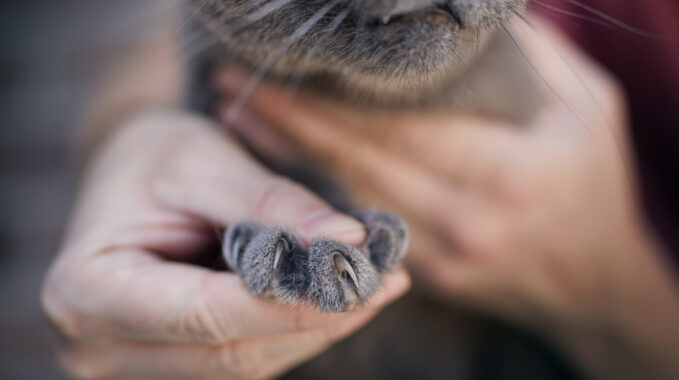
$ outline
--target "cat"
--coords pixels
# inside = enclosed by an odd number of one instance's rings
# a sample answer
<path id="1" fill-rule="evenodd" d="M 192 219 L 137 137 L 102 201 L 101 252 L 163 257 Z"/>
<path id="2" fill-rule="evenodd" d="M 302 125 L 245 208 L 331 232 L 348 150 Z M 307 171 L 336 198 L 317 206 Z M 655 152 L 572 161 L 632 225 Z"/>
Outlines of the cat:
<path id="1" fill-rule="evenodd" d="M 504 23 L 525 9 L 527 0 L 189 0 L 190 10 L 220 43 L 203 57 L 190 98 L 202 109 L 210 109 L 204 103 L 214 100 L 210 70 L 226 64 L 239 66 L 266 80 L 283 85 L 298 82 L 299 90 L 368 110 L 409 107 L 414 109 L 447 108 L 521 122 L 530 118 L 540 102 L 538 93 L 524 85 L 527 69 L 502 42 Z M 287 375 L 291 378 L 506 378 L 539 379 L 575 377 L 570 370 L 532 338 L 497 322 L 464 313 L 423 293 L 414 293 L 395 303 L 361 331 Z M 366 225 L 369 239 L 363 247 L 355 248 L 318 239 L 307 250 L 293 232 L 278 226 L 262 226 L 250 220 L 235 224 L 225 234 L 224 256 L 230 268 L 238 273 L 253 294 L 286 302 L 312 301 L 325 311 L 338 312 L 348 310 L 365 300 L 379 287 L 379 275 L 389 271 L 404 254 L 407 243 L 407 226 L 396 216 L 378 211 L 360 211 L 348 200 L 328 194 L 341 186 L 322 171 L 277 166 L 277 162 L 267 162 L 273 168 L 292 177 L 328 199 L 338 209 L 356 216 Z"/>

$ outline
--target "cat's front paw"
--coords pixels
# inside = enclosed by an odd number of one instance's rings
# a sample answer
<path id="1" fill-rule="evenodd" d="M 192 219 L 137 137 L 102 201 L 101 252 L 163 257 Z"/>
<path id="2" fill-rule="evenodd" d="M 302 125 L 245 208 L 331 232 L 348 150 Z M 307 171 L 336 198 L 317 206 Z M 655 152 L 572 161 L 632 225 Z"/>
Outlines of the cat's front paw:
<path id="1" fill-rule="evenodd" d="M 348 311 L 368 300 L 378 290 L 380 283 L 379 275 L 365 253 L 359 249 L 336 241 L 319 239 L 312 242 L 309 253 L 309 274 L 310 278 L 308 296 L 322 311 L 335 312 Z"/>
<path id="2" fill-rule="evenodd" d="M 364 224 L 367 233 L 367 237 L 366 241 L 362 247 L 379 273 L 388 273 L 392 271 L 394 267 L 398 265 L 406 254 L 409 243 L 409 231 L 407 225 L 404 220 L 393 214 L 371 208 L 365 208 L 353 214 L 358 220 Z"/>
<path id="3" fill-rule="evenodd" d="M 224 244 L 224 256 L 230 268 L 238 274 L 253 295 L 265 298 L 270 298 L 282 303 L 296 303 L 305 297 L 309 279 L 308 272 L 308 253 L 305 247 L 295 234 L 285 228 L 277 227 L 262 227 L 256 223 L 249 221 L 245 221 L 232 226 L 227 232 Z"/>
<path id="4" fill-rule="evenodd" d="M 314 239 L 308 249 L 292 231 L 281 227 L 264 227 L 255 222 L 246 221 L 235 224 L 226 232 L 223 250 L 224 257 L 229 267 L 240 276 L 251 293 L 257 297 L 270 298 L 282 303 L 297 303 L 314 302 L 322 311 L 333 312 L 348 311 L 368 300 L 376 293 L 381 283 L 381 274 L 391 272 L 406 253 L 408 241 L 408 231 L 405 222 L 394 215 L 371 209 L 367 209 L 354 215 L 366 225 L 367 239 L 363 246 L 357 247 L 326 239 Z"/>

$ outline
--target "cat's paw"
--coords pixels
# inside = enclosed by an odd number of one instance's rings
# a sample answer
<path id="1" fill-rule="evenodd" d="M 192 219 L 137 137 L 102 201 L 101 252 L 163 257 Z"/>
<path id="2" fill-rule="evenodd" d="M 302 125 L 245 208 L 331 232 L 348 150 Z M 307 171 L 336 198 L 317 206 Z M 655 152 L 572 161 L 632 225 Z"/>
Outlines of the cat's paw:
<path id="1" fill-rule="evenodd" d="M 409 231 L 407 225 L 404 220 L 393 214 L 370 208 L 365 208 L 354 214 L 357 219 L 365 225 L 367 236 L 366 241 L 361 249 L 366 253 L 377 271 L 381 273 L 386 273 L 391 272 L 396 265 L 398 265 L 406 254 L 409 243 Z"/>
<path id="2" fill-rule="evenodd" d="M 394 215 L 371 209 L 366 209 L 354 215 L 365 224 L 368 237 L 364 245 L 359 248 L 328 239 L 314 239 L 308 249 L 291 230 L 279 227 L 263 227 L 256 222 L 246 221 L 235 224 L 226 232 L 223 253 L 228 266 L 239 275 L 252 294 L 259 297 L 270 298 L 282 303 L 297 303 L 314 302 L 322 311 L 333 312 L 348 311 L 368 300 L 377 292 L 381 282 L 381 274 L 389 272 L 398 264 L 406 252 L 408 241 L 408 230 L 404 221 Z"/>
<path id="3" fill-rule="evenodd" d="M 329 312 L 337 312 L 348 311 L 368 300 L 378 290 L 380 283 L 379 275 L 365 253 L 359 249 L 336 241 L 319 239 L 312 242 L 309 252 L 309 283 L 308 296 L 321 310 Z"/>
<path id="4" fill-rule="evenodd" d="M 262 227 L 256 223 L 248 221 L 235 224 L 227 231 L 224 243 L 224 256 L 230 268 L 238 274 L 253 295 L 265 298 L 270 298 L 282 303 L 296 303 L 305 297 L 309 279 L 308 272 L 308 253 L 303 244 L 294 233 L 284 228 L 278 227 Z"/>
<path id="5" fill-rule="evenodd" d="M 222 253 L 228 267 L 233 271 L 237 273 L 239 272 L 239 262 L 246 248 L 250 242 L 263 228 L 259 223 L 249 220 L 248 220 L 237 223 L 226 231 L 222 247 Z"/>

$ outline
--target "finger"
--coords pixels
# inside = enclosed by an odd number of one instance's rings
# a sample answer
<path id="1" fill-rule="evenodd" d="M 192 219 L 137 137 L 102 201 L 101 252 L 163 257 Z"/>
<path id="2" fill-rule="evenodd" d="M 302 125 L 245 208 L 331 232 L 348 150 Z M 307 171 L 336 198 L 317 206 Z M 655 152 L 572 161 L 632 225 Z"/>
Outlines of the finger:
<path id="1" fill-rule="evenodd" d="M 341 126 L 328 125 L 329 121 L 317 115 L 314 110 L 299 103 L 292 105 L 292 100 L 286 99 L 275 90 L 266 86 L 260 86 L 250 101 L 256 113 L 270 117 L 278 123 L 285 123 L 285 130 L 298 142 L 324 163 L 332 168 L 354 188 L 371 188 L 374 194 L 379 194 L 392 203 L 406 206 L 409 212 L 422 220 L 426 220 L 442 212 L 443 206 L 448 213 L 453 213 L 457 204 L 464 199 L 449 184 L 436 178 L 421 170 L 419 166 L 397 156 L 393 156 L 363 140 L 342 132 Z"/>
<path id="2" fill-rule="evenodd" d="M 548 120 L 563 120 L 562 124 L 537 121 L 535 125 L 544 129 L 556 129 L 562 133 L 575 131 L 591 133 L 608 132 L 599 128 L 604 125 L 617 135 L 620 131 L 616 128 L 620 123 L 621 110 L 623 102 L 621 92 L 612 76 L 604 70 L 590 58 L 551 26 L 537 18 L 518 20 L 507 29 L 508 36 L 513 39 L 512 43 L 522 59 L 528 61 L 530 67 L 534 72 L 534 80 L 542 89 L 548 104 L 543 110 L 548 113 L 557 112 L 563 114 L 561 118 L 552 117 Z M 581 128 L 572 128 L 577 125 Z"/>
<path id="3" fill-rule="evenodd" d="M 61 361 L 66 370 L 79 378 L 96 379 L 112 378 L 119 379 L 150 378 L 175 379 L 222 379 L 226 378 L 243 379 L 270 378 L 318 354 L 334 342 L 353 332 L 374 316 L 377 310 L 372 310 L 362 313 L 355 313 L 350 317 L 340 321 L 331 328 L 321 328 L 297 332 L 286 333 L 248 339 L 242 339 L 218 345 L 178 344 L 166 344 L 131 342 L 89 343 L 67 347 L 60 353 Z"/>
<path id="4" fill-rule="evenodd" d="M 281 133 L 255 117 L 250 113 L 248 109 L 241 109 L 226 126 L 233 132 L 253 150 L 270 162 L 275 162 L 278 164 L 292 163 L 300 160 L 299 153 L 291 142 Z M 223 105 L 225 115 L 230 109 L 231 104 Z"/>
<path id="5" fill-rule="evenodd" d="M 427 170 L 439 177 L 449 179 L 457 184 L 473 185 L 496 164 L 512 159 L 523 150 L 526 129 L 505 123 L 440 112 L 423 113 L 401 112 L 395 111 L 389 114 L 368 112 L 329 104 L 318 104 L 312 101 L 309 105 L 314 108 L 315 125 L 318 140 L 305 139 L 295 142 L 307 150 L 313 150 L 318 141 L 334 141 L 335 136 L 329 133 L 333 128 L 347 137 L 348 145 L 334 144 L 325 148 L 337 151 L 335 155 L 343 157 L 356 154 L 346 150 L 356 148 L 356 140 L 419 165 L 421 169 Z M 263 155 L 277 151 L 267 143 L 269 134 L 281 135 L 280 129 L 290 134 L 293 139 L 299 135 L 286 130 L 293 122 L 280 122 L 281 115 L 273 114 L 268 106 L 261 109 L 262 117 L 273 121 L 268 123 L 253 118 L 248 111 L 247 123 L 237 119 L 230 124 Z M 294 114 L 306 113 L 309 108 L 299 106 L 298 101 L 290 101 L 287 112 Z M 331 161 L 338 165 L 347 165 L 347 161 L 343 159 Z M 326 149 L 322 149 L 326 157 L 331 153 Z"/>
<path id="6" fill-rule="evenodd" d="M 202 216 L 218 224 L 228 225 L 242 219 L 255 219 L 265 224 L 286 225 L 296 230 L 303 240 L 310 241 L 312 237 L 320 235 L 332 237 L 350 244 L 359 244 L 364 240 L 365 232 L 362 225 L 353 219 L 336 212 L 325 202 L 307 190 L 289 180 L 273 174 L 256 162 L 234 142 L 215 133 L 214 135 L 202 135 L 183 141 L 153 177 L 150 185 L 153 195 L 164 203 L 188 213 Z"/>
<path id="7" fill-rule="evenodd" d="M 121 250 L 114 252 L 107 252 L 88 258 L 78 266 L 78 276 L 68 273 L 60 274 L 70 280 L 52 276 L 47 287 L 51 292 L 46 310 L 65 333 L 77 339 L 86 339 L 108 336 L 150 341 L 222 343 L 233 339 L 284 332 L 299 331 L 331 326 L 353 317 L 354 313 L 334 314 L 323 313 L 314 308 L 284 305 L 252 297 L 237 276 L 228 273 L 216 272 L 186 264 L 163 261 L 152 254 L 141 251 Z M 405 292 L 409 285 L 407 276 L 402 270 L 393 275 L 386 276 L 384 287 L 365 309 L 367 313 L 383 306 Z"/>
<path id="8" fill-rule="evenodd" d="M 343 120 L 352 118 L 346 116 L 339 120 L 325 111 L 333 107 L 284 97 L 280 92 L 271 86 L 260 85 L 250 101 L 256 113 L 272 120 L 271 124 L 284 131 L 297 143 L 339 174 L 356 191 L 368 192 L 370 200 L 379 204 L 390 203 L 392 210 L 395 204 L 422 222 L 428 219 L 435 229 L 437 224 L 431 222 L 432 216 L 443 217 L 458 214 L 468 192 L 480 193 L 479 188 L 494 191 L 495 184 L 504 181 L 513 164 L 520 163 L 533 144 L 527 129 L 497 122 L 439 112 L 418 114 L 401 112 L 391 116 L 381 113 L 376 116 L 369 113 L 365 116 L 379 124 L 366 125 L 356 130 Z M 224 86 L 238 87 L 243 79 L 237 71 L 234 75 L 224 72 L 221 80 Z M 358 111 L 342 108 L 329 112 L 350 114 Z"/>
<path id="9" fill-rule="evenodd" d="M 467 187 L 479 184 L 479 180 L 495 167 L 515 160 L 525 148 L 526 129 L 503 123 L 456 115 L 439 113 L 439 114 L 410 115 L 410 118 L 401 117 L 401 122 L 408 124 L 394 131 L 390 137 L 379 143 L 381 148 L 388 150 L 391 154 L 406 158 L 438 177 L 446 179 L 458 185 Z"/>

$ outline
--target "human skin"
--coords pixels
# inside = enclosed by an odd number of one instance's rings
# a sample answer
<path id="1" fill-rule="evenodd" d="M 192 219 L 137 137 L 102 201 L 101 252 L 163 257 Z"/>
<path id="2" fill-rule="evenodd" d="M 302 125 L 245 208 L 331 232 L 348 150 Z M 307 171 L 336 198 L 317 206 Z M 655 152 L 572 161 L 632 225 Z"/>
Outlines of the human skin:
<path id="1" fill-rule="evenodd" d="M 627 125 L 624 95 L 611 77 L 548 27 L 539 25 L 549 43 L 528 28 L 514 26 L 511 31 L 549 86 L 539 80 L 531 85 L 544 90 L 545 104 L 527 126 L 450 112 L 359 111 L 299 95 L 293 97 L 265 84 L 257 89 L 240 117 L 230 119 L 232 126 L 251 146 L 274 159 L 283 159 L 291 149 L 272 149 L 272 140 L 302 150 L 334 171 L 360 198 L 402 215 L 411 224 L 412 246 L 408 264 L 415 279 L 445 299 L 506 318 L 546 337 L 596 379 L 679 379 L 679 323 L 679 289 L 663 257 L 663 249 L 643 219 L 636 196 L 636 178 L 626 140 Z M 221 88 L 228 93 L 237 93 L 248 77 L 229 67 L 220 75 Z M 222 106 L 227 114 L 231 105 L 227 103 Z"/>
<path id="2" fill-rule="evenodd" d="M 61 353 L 62 362 L 69 374 L 82 379 L 246 379 L 271 378 L 320 352 L 365 324 L 383 307 L 406 291 L 410 282 L 402 268 L 385 277 L 383 289 L 366 305 L 346 314 L 323 314 L 311 305 L 299 306 L 282 305 L 253 297 L 235 274 L 202 267 L 194 264 L 215 240 L 216 231 L 244 218 L 255 219 L 265 224 L 285 224 L 296 230 L 306 242 L 318 234 L 353 244 L 361 244 L 366 232 L 358 222 L 333 210 L 324 202 L 300 186 L 270 172 L 250 158 L 232 139 L 206 120 L 165 109 L 139 114 L 121 123 L 101 146 L 90 161 L 63 246 L 45 281 L 42 302 L 48 317 L 65 338 Z"/>

